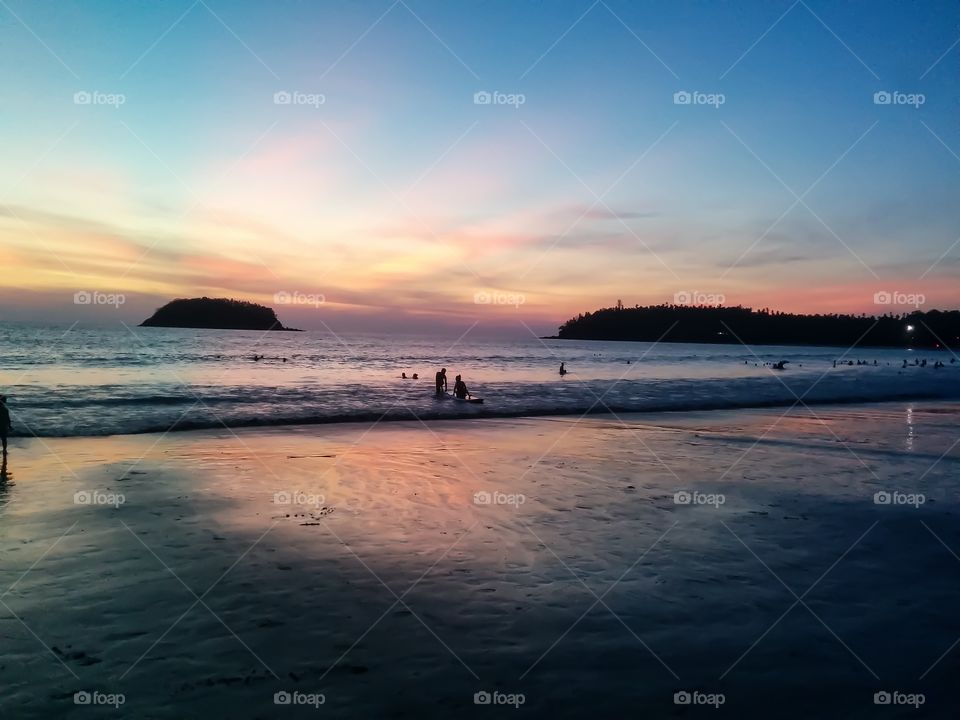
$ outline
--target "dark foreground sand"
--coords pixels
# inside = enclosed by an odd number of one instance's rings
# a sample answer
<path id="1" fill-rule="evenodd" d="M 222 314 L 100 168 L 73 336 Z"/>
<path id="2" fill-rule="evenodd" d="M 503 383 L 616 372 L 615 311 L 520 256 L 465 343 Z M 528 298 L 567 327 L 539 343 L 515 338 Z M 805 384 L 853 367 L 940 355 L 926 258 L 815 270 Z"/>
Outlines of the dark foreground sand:
<path id="1" fill-rule="evenodd" d="M 11 450 L 7 483 L 0 490 L 0 718 L 153 718 L 818 717 L 954 717 L 960 664 L 960 527 L 958 520 L 960 407 L 940 403 L 803 410 L 694 413 L 650 416 L 418 423 L 77 439 L 22 441 Z M 675 502 L 678 492 L 698 493 L 688 505 Z M 491 693 L 492 704 L 474 704 L 481 692 Z"/>

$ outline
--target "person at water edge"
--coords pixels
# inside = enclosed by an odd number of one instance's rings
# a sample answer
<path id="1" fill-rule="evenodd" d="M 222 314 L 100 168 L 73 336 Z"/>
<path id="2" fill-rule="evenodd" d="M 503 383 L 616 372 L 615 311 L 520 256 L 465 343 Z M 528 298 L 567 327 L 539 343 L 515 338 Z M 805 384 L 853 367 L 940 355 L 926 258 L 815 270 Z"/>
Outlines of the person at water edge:
<path id="1" fill-rule="evenodd" d="M 439 372 L 436 373 L 436 394 L 440 395 L 445 393 L 447 389 L 446 368 L 442 368 Z"/>
<path id="2" fill-rule="evenodd" d="M 559 373 L 561 376 L 566 375 L 568 371 L 566 370 L 563 362 L 561 362 Z"/>
<path id="3" fill-rule="evenodd" d="M 465 383 L 461 378 L 461 375 L 457 375 L 455 381 L 454 390 L 454 394 L 457 398 L 464 399 L 468 398 L 469 392 Z"/>
<path id="4" fill-rule="evenodd" d="M 401 378 L 403 379 L 407 379 L 406 373 L 404 372 L 401 373 Z"/>
<path id="5" fill-rule="evenodd" d="M 2 453 L 5 457 L 7 454 L 8 434 L 12 427 L 9 410 L 6 404 L 7 397 L 0 395 L 0 442 L 2 442 Z"/>

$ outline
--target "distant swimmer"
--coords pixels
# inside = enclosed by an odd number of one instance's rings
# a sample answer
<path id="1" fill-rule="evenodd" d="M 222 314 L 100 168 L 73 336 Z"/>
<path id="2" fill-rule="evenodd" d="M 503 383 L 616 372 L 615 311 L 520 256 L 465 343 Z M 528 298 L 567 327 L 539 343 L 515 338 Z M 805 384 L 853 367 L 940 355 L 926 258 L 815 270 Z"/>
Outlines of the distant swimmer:
<path id="1" fill-rule="evenodd" d="M 453 392 L 456 397 L 461 399 L 465 399 L 469 396 L 469 392 L 465 383 L 462 379 L 460 374 L 455 377 L 455 383 Z"/>
<path id="2" fill-rule="evenodd" d="M 566 375 L 568 371 L 565 369 L 565 365 L 562 361 L 559 370 L 559 375 L 562 376 Z"/>
<path id="3" fill-rule="evenodd" d="M 407 379 L 406 373 L 404 372 L 401 373 L 401 378 L 403 379 Z"/>
<path id="4" fill-rule="evenodd" d="M 416 380 L 419 379 L 418 374 L 413 372 L 412 379 Z"/>
<path id="5" fill-rule="evenodd" d="M 7 399 L 6 396 L 0 396 L 0 442 L 2 442 L 2 453 L 4 457 L 7 455 L 8 435 L 12 427 L 9 410 L 6 404 Z"/>
<path id="6" fill-rule="evenodd" d="M 442 367 L 441 371 L 437 372 L 435 377 L 436 387 L 436 394 L 441 395 L 445 393 L 447 389 L 446 369 Z"/>

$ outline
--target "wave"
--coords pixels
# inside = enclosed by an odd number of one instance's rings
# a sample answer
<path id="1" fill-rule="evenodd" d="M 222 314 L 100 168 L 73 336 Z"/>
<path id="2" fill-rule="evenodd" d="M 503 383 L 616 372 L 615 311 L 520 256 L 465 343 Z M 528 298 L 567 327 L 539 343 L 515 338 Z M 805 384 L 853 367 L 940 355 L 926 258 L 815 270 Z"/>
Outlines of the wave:
<path id="1" fill-rule="evenodd" d="M 159 425 L 127 433 L 134 434 L 204 430 L 221 428 L 238 429 L 250 427 L 279 427 L 299 425 L 321 425 L 326 424 L 416 421 L 457 420 L 524 417 L 616 415 L 621 414 L 651 414 L 669 412 L 707 411 L 788 407 L 798 403 L 787 400 L 773 400 L 760 402 L 690 403 L 675 403 L 641 408 L 625 406 L 604 406 L 577 408 L 562 407 L 533 409 L 521 411 L 490 411 L 439 413 L 414 413 L 410 411 L 390 411 L 386 413 L 361 413 L 317 416 L 311 415 L 264 419 L 252 418 L 235 421 L 180 421 L 170 428 Z M 915 401 L 943 399 L 933 394 L 920 397 L 909 394 L 900 395 L 894 394 L 881 399 L 867 396 L 855 396 L 804 401 L 805 405 L 821 406 L 900 401 Z"/>
<path id="2" fill-rule="evenodd" d="M 73 422 L 68 422 L 62 413 L 49 412 L 50 422 L 24 422 L 31 432 L 18 434 L 46 437 L 97 436 L 325 424 L 557 416 L 584 416 L 610 414 L 712 411 L 800 406 L 856 404 L 898 401 L 947 400 L 960 398 L 956 388 L 871 388 L 850 389 L 846 392 L 794 393 L 785 391 L 768 395 L 733 393 L 722 395 L 659 394 L 643 398 L 614 398 L 608 401 L 599 394 L 560 398 L 556 396 L 534 403 L 517 396 L 508 402 L 488 402 L 483 405 L 467 405 L 418 397 L 419 404 L 386 404 L 369 407 L 355 401 L 350 407 L 293 406 L 289 403 L 234 403 L 230 405 L 217 405 L 192 396 L 172 397 L 143 397 L 103 403 L 100 407 L 88 407 L 74 414 Z M 137 408 L 137 412 L 104 411 L 111 407 Z M 193 404 L 187 412 L 182 412 L 182 405 Z M 53 421 L 55 415 L 62 419 Z"/>

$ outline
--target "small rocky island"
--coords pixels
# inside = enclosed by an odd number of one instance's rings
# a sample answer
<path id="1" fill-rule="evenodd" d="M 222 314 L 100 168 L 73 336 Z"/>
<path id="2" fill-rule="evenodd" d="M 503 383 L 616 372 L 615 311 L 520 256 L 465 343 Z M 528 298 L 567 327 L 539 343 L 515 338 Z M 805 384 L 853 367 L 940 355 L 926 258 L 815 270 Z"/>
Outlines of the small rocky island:
<path id="1" fill-rule="evenodd" d="M 231 299 L 202 297 L 191 299 L 176 299 L 159 308 L 151 317 L 141 323 L 140 327 L 222 329 L 270 331 L 299 331 L 295 329 L 283 326 L 272 308 L 245 301 Z"/>

